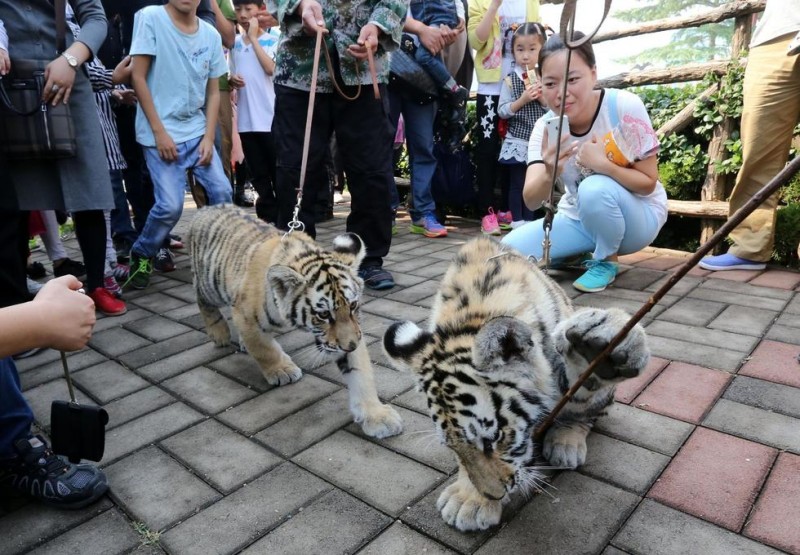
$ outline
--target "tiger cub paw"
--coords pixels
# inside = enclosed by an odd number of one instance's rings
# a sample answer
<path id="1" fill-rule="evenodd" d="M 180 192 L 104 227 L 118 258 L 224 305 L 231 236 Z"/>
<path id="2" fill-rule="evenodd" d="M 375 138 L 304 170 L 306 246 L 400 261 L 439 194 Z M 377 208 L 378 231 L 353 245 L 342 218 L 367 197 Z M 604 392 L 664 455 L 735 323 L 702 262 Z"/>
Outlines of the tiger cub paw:
<path id="1" fill-rule="evenodd" d="M 262 368 L 262 372 L 267 382 L 272 385 L 280 386 L 295 382 L 301 379 L 302 375 L 302 370 L 291 362 L 268 370 Z"/>
<path id="2" fill-rule="evenodd" d="M 465 485 L 460 478 L 444 490 L 438 498 L 437 507 L 446 523 L 461 531 L 485 530 L 500 523 L 502 512 L 502 501 L 489 499 L 480 494 L 468 481 Z"/>
<path id="3" fill-rule="evenodd" d="M 402 420 L 398 412 L 391 406 L 384 404 L 379 404 L 369 410 L 353 411 L 355 421 L 360 423 L 363 431 L 367 436 L 378 438 L 383 438 L 393 436 L 401 433 L 403 429 L 403 425 Z"/>
<path id="4" fill-rule="evenodd" d="M 543 455 L 554 467 L 569 469 L 575 469 L 585 463 L 587 451 L 586 438 L 589 430 L 576 424 L 576 426 L 551 427 L 546 434 L 543 446 Z"/>
<path id="5" fill-rule="evenodd" d="M 231 334 L 228 326 L 224 319 L 212 325 L 206 327 L 206 333 L 213 341 L 216 347 L 225 347 L 231 344 Z"/>

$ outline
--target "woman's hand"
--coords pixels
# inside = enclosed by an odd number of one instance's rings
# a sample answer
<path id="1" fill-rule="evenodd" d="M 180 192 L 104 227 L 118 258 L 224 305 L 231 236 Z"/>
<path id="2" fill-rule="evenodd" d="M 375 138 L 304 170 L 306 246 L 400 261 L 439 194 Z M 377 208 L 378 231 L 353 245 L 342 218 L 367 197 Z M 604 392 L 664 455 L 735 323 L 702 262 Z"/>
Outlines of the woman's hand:
<path id="1" fill-rule="evenodd" d="M 64 56 L 59 56 L 49 63 L 44 72 L 45 82 L 42 101 L 47 102 L 51 102 L 52 106 L 56 106 L 59 102 L 68 103 L 76 75 L 76 68 L 71 67 Z"/>
<path id="2" fill-rule="evenodd" d="M 116 85 L 130 85 L 131 79 L 131 72 L 132 68 L 130 56 L 125 56 L 115 68 L 112 73 L 112 83 Z"/>
<path id="3" fill-rule="evenodd" d="M 444 47 L 446 45 L 442 30 L 441 28 L 423 25 L 418 34 L 419 39 L 421 44 L 434 55 L 437 55 Z"/>
<path id="4" fill-rule="evenodd" d="M 11 64 L 10 59 L 8 53 L 5 49 L 0 48 L 0 76 L 4 76 L 10 72 L 11 68 Z"/>
<path id="5" fill-rule="evenodd" d="M 112 89 L 111 95 L 115 100 L 118 104 L 128 106 L 135 106 L 137 102 L 135 91 L 132 89 Z"/>
<path id="6" fill-rule="evenodd" d="M 548 131 L 546 128 L 543 135 L 542 158 L 549 176 L 553 176 L 554 171 L 556 176 L 560 176 L 563 172 L 566 164 L 571 157 L 576 154 L 578 147 L 578 142 L 573 140 L 568 136 L 562 136 L 557 168 L 554 162 L 556 151 L 556 145 L 549 146 L 548 135 Z"/>
<path id="7" fill-rule="evenodd" d="M 66 275 L 52 280 L 45 284 L 32 302 L 41 312 L 41 327 L 43 344 L 59 350 L 70 351 L 83 348 L 90 339 L 96 319 L 94 303 L 91 298 L 78 291 L 83 284 L 72 275 Z"/>
<path id="8" fill-rule="evenodd" d="M 588 169 L 595 173 L 606 175 L 608 174 L 608 165 L 613 163 L 606 156 L 604 147 L 598 141 L 596 136 L 593 136 L 592 141 L 583 143 L 577 151 L 576 162 L 579 167 Z"/>

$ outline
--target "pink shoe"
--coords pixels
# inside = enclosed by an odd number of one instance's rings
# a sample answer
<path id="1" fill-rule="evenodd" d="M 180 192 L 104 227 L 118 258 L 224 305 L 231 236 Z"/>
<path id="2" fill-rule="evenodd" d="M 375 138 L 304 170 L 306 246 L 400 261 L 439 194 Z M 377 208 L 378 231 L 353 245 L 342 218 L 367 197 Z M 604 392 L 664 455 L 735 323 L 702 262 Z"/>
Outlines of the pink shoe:
<path id="1" fill-rule="evenodd" d="M 505 212 L 501 211 L 496 213 L 498 223 L 501 230 L 506 231 L 512 229 L 511 225 L 513 221 L 513 216 L 510 210 Z"/>
<path id="2" fill-rule="evenodd" d="M 488 235 L 500 235 L 501 233 L 498 221 L 497 216 L 491 206 L 488 210 L 488 214 L 482 218 L 481 223 L 481 229 L 483 234 Z"/>
<path id="3" fill-rule="evenodd" d="M 103 286 L 105 290 L 118 299 L 122 299 L 122 290 L 113 275 L 109 275 L 104 277 Z"/>

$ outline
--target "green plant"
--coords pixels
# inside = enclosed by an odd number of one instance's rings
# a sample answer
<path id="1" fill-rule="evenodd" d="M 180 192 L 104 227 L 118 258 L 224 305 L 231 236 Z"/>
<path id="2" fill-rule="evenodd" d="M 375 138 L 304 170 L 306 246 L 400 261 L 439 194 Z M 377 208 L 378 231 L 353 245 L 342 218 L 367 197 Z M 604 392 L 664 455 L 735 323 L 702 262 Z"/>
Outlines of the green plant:
<path id="1" fill-rule="evenodd" d="M 131 524 L 140 537 L 140 544 L 143 546 L 155 546 L 159 544 L 160 540 L 160 532 L 150 530 L 145 523 L 136 521 Z"/>
<path id="2" fill-rule="evenodd" d="M 791 203 L 778 210 L 775 231 L 775 240 L 772 260 L 782 265 L 796 267 L 800 266 L 797 250 L 800 243 L 800 203 Z"/>

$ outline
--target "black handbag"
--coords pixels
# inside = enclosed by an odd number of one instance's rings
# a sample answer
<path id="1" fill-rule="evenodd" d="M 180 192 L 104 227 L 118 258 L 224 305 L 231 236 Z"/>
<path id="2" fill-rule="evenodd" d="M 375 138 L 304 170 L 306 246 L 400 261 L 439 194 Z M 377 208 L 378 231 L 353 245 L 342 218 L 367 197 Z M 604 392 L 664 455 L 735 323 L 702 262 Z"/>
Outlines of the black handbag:
<path id="1" fill-rule="evenodd" d="M 389 86 L 413 102 L 424 105 L 432 102 L 438 99 L 439 93 L 436 84 L 427 72 L 414 60 L 413 52 L 417 47 L 409 35 L 404 34 L 401 41 L 401 48 L 392 52 L 390 58 Z"/>
<path id="2" fill-rule="evenodd" d="M 69 105 L 60 103 L 54 107 L 42 101 L 43 89 L 46 81 L 44 75 L 46 66 L 49 62 L 38 60 L 12 59 L 12 70 L 8 75 L 0 77 L 0 150 L 11 159 L 52 159 L 75 157 L 77 147 L 75 133 Z M 55 11 L 58 51 L 62 53 L 65 49 L 66 6 L 65 0 L 55 0 Z"/>

